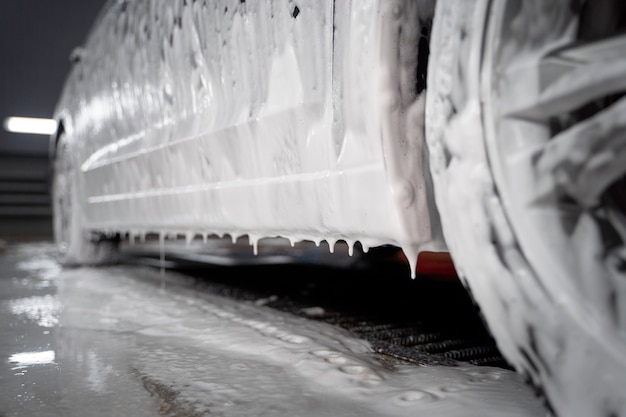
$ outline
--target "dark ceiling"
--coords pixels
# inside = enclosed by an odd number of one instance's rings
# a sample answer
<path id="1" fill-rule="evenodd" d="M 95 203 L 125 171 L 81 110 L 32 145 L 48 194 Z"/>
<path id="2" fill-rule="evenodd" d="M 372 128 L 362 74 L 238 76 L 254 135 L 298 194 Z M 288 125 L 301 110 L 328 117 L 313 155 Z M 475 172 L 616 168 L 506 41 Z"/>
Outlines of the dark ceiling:
<path id="1" fill-rule="evenodd" d="M 69 68 L 69 55 L 74 48 L 82 43 L 91 25 L 104 3 L 104 0 L 0 0 L 0 124 L 7 116 L 51 117 Z M 45 154 L 48 148 L 48 138 L 44 136 L 16 134 L 8 133 L 0 126 L 0 155 L 15 154 Z"/>

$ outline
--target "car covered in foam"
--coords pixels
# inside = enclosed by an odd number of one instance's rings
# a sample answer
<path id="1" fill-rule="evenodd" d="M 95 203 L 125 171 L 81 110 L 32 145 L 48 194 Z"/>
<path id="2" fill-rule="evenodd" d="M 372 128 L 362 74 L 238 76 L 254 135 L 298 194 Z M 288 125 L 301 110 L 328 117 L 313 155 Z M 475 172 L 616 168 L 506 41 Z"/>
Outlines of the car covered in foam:
<path id="1" fill-rule="evenodd" d="M 160 239 L 216 236 L 247 237 L 256 250 L 261 239 L 280 237 L 292 242 L 346 242 L 351 251 L 357 241 L 363 249 L 387 245 L 402 248 L 414 277 L 419 253 L 449 251 L 463 283 L 474 296 L 505 357 L 539 389 L 559 416 L 626 416 L 626 290 L 625 144 L 626 9 L 619 1 L 408 0 L 288 1 L 115 0 L 107 2 L 86 40 L 72 55 L 74 63 L 54 113 L 60 127 L 50 142 L 54 166 L 55 237 L 66 264 L 98 264 L 114 259 L 117 244 L 154 235 Z"/>

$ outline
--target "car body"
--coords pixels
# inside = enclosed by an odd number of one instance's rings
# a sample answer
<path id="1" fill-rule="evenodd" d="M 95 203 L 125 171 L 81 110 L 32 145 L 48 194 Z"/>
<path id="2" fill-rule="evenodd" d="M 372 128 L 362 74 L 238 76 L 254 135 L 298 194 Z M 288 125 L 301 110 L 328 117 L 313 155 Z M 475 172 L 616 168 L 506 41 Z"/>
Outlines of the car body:
<path id="1" fill-rule="evenodd" d="M 421 249 L 445 249 L 429 182 L 424 141 L 408 140 L 423 127 L 423 103 L 417 91 L 417 59 L 401 62 L 422 32 L 413 22 L 431 18 L 432 8 L 404 10 L 399 16 L 391 3 L 380 13 L 372 11 L 377 2 L 356 3 L 350 8 L 328 2 L 296 6 L 287 2 L 205 4 L 194 2 L 110 2 L 84 47 L 75 54 L 76 63 L 56 115 L 64 129 L 64 141 L 72 150 L 73 168 L 81 172 L 75 191 L 80 194 L 80 224 L 105 233 L 219 234 L 248 235 L 254 243 L 261 238 L 279 236 L 293 240 L 360 242 L 364 247 L 392 244 L 405 248 L 413 261 Z M 210 22 L 215 12 L 206 9 L 220 10 L 217 31 Z M 137 54 L 137 41 L 147 45 Z M 401 31 L 409 39 L 396 39 Z"/>

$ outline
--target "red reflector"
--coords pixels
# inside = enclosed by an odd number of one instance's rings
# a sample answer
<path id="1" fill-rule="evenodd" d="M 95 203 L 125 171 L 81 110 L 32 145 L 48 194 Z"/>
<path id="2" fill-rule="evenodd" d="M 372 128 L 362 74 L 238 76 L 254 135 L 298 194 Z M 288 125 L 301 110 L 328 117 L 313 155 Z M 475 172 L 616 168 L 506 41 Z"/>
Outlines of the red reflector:
<path id="1" fill-rule="evenodd" d="M 426 277 L 441 280 L 458 281 L 458 276 L 451 257 L 448 252 L 422 252 L 418 255 L 417 268 L 417 277 Z"/>

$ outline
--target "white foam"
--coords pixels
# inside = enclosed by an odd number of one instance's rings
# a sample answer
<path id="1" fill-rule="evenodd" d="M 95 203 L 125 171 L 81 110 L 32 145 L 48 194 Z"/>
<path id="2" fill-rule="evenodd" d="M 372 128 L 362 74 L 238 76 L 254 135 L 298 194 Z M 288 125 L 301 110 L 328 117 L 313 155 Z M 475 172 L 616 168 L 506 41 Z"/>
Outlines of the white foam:
<path id="1" fill-rule="evenodd" d="M 223 3 L 173 2 L 162 0 L 149 3 L 110 3 L 89 37 L 69 77 L 55 115 L 62 120 L 78 186 L 79 223 L 87 229 L 109 232 L 158 233 L 227 233 L 234 237 L 248 235 L 255 249 L 261 237 L 287 237 L 291 242 L 328 240 L 331 252 L 337 239 L 347 241 L 351 250 L 357 240 L 365 247 L 392 244 L 404 248 L 414 273 L 418 250 L 444 248 L 425 173 L 423 135 L 423 103 L 414 90 L 417 45 L 420 33 L 420 19 L 432 16 L 432 2 L 367 0 L 337 5 L 327 2 L 295 5 L 288 1 Z"/>
<path id="2" fill-rule="evenodd" d="M 539 416 L 547 413 L 519 376 L 513 372 L 498 368 L 463 365 L 456 367 L 422 367 L 397 363 L 392 366 L 379 361 L 367 342 L 356 338 L 342 329 L 278 312 L 256 303 L 243 303 L 199 292 L 193 287 L 187 287 L 183 278 L 168 272 L 168 292 L 159 290 L 160 275 L 153 270 L 117 267 L 105 269 L 76 269 L 63 271 L 60 276 L 62 290 L 58 298 L 63 305 L 59 323 L 70 334 L 97 332 L 110 340 L 102 349 L 109 349 L 117 343 L 130 357 L 128 366 L 153 384 L 160 384 L 175 393 L 178 405 L 198 412 L 205 410 L 226 415 L 318 415 L 323 411 L 331 415 L 368 416 L 436 415 L 441 416 Z M 98 347 L 89 342 L 87 347 L 100 357 L 111 357 L 111 352 L 98 352 Z M 110 378 L 106 381 L 110 386 L 115 381 Z"/>

